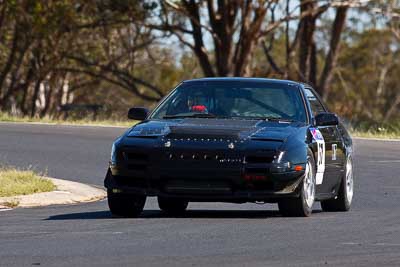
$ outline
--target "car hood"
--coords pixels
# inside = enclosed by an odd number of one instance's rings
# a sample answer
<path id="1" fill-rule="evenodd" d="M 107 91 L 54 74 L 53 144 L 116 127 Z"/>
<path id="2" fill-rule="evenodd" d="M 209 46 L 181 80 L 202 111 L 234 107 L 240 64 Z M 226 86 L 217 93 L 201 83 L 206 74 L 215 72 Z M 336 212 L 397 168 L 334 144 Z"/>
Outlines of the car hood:
<path id="1" fill-rule="evenodd" d="M 155 138 L 162 137 L 163 139 L 182 140 L 202 139 L 207 140 L 241 141 L 242 142 L 251 140 L 266 141 L 272 141 L 285 142 L 287 138 L 296 133 L 301 128 L 305 126 L 305 123 L 295 122 L 280 122 L 260 120 L 228 119 L 191 118 L 184 118 L 182 119 L 160 120 L 151 120 L 142 122 L 133 127 L 126 135 L 127 138 Z"/>

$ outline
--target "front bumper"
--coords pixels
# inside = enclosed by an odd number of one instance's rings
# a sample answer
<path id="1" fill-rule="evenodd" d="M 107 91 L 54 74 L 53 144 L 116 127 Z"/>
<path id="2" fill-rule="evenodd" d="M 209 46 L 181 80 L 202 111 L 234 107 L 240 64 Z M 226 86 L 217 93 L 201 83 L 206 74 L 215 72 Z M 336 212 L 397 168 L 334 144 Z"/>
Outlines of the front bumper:
<path id="1" fill-rule="evenodd" d="M 279 198 L 286 197 L 299 197 L 299 184 L 303 181 L 304 173 L 284 173 L 267 176 L 267 180 L 259 181 L 248 181 L 240 177 L 233 179 L 217 179 L 213 180 L 212 177 L 207 179 L 170 179 L 141 177 L 125 176 L 120 175 L 114 176 L 110 168 L 107 174 L 104 183 L 106 188 L 116 193 L 131 193 L 149 196 L 160 196 L 184 199 L 190 201 L 205 201 L 238 202 L 238 203 L 259 201 L 270 202 L 276 202 Z"/>
<path id="2" fill-rule="evenodd" d="M 228 150 L 214 146 L 208 148 L 201 147 L 193 148 L 193 146 L 168 148 L 152 146 L 142 147 L 125 146 L 121 148 L 117 154 L 116 162 L 110 163 L 110 167 L 104 183 L 105 187 L 115 192 L 143 194 L 149 196 L 164 196 L 182 198 L 191 201 L 226 201 L 239 202 L 256 201 L 275 202 L 276 198 L 298 196 L 298 186 L 304 177 L 304 171 L 281 170 L 274 162 L 276 151 L 272 150 L 259 151 L 261 149 L 242 149 Z M 301 164 L 305 168 L 305 164 Z"/>

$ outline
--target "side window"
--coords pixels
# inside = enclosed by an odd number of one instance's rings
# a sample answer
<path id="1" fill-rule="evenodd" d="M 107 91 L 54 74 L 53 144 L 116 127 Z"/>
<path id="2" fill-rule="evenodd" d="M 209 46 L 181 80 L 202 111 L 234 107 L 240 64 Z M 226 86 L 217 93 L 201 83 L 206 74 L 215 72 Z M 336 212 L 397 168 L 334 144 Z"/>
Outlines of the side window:
<path id="1" fill-rule="evenodd" d="M 314 116 L 320 113 L 325 112 L 325 110 L 324 108 L 318 99 L 313 92 L 309 89 L 305 88 L 305 93 L 308 100 L 310 104 L 311 108 L 312 111 Z"/>

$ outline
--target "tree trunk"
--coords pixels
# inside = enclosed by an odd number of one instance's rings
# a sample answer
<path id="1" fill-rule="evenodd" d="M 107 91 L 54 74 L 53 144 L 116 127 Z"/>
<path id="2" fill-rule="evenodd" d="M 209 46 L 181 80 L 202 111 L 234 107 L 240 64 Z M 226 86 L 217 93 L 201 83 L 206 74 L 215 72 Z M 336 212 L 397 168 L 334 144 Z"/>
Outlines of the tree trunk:
<path id="1" fill-rule="evenodd" d="M 193 0 L 190 0 L 190 2 L 183 1 L 186 8 L 190 15 L 190 21 L 192 28 L 192 34 L 194 42 L 194 51 L 199 60 L 201 66 L 205 76 L 210 77 L 215 76 L 212 66 L 209 60 L 203 40 L 203 35 L 200 23 L 199 5 Z"/>
<path id="2" fill-rule="evenodd" d="M 25 55 L 30 45 L 30 42 L 25 42 L 21 48 L 19 50 L 14 57 L 18 57 L 15 60 L 13 68 L 10 71 L 10 75 L 11 77 L 10 82 L 7 89 L 3 92 L 3 96 L 0 100 L 0 106 L 2 106 L 4 111 L 8 103 L 10 97 L 14 95 L 21 89 L 21 85 L 18 81 L 20 80 L 20 70 L 22 66 L 23 68 L 23 61 L 25 57 Z"/>
<path id="3" fill-rule="evenodd" d="M 11 50 L 7 60 L 5 64 L 3 69 L 0 72 L 0 96 L 3 86 L 3 84 L 5 80 L 7 75 L 11 69 L 14 62 L 14 59 L 18 48 L 19 34 L 19 26 L 17 25 L 15 25 Z"/>
<path id="4" fill-rule="evenodd" d="M 36 82 L 34 89 L 34 92 L 31 101 L 31 106 L 30 117 L 34 117 L 36 112 L 36 101 L 38 96 L 41 83 L 41 79 L 38 79 Z"/>
<path id="5" fill-rule="evenodd" d="M 32 61 L 31 59 L 29 68 L 25 77 L 24 83 L 21 86 L 22 92 L 23 90 L 23 95 L 20 106 L 21 111 L 24 116 L 26 116 L 28 113 L 28 108 L 27 110 L 26 104 L 29 92 L 29 87 L 31 83 L 34 74 L 33 59 Z"/>
<path id="6" fill-rule="evenodd" d="M 341 34 L 343 30 L 345 24 L 346 16 L 348 8 L 347 6 L 337 7 L 337 11 L 332 29 L 330 44 L 329 51 L 326 58 L 324 68 L 320 77 L 319 84 L 316 89 L 320 95 L 322 95 L 323 99 L 326 100 L 329 93 L 329 85 L 331 81 L 332 77 L 332 71 L 336 63 L 337 56 L 339 49 Z"/>
<path id="7" fill-rule="evenodd" d="M 385 113 L 383 122 L 388 122 L 392 115 L 398 110 L 397 107 L 400 103 L 400 94 L 397 94 L 397 96 L 394 101 L 390 106 L 386 113 Z"/>
<path id="8" fill-rule="evenodd" d="M 316 21 L 312 14 L 315 7 L 315 1 L 303 0 L 301 2 L 301 13 L 310 13 L 301 19 L 300 25 L 301 29 L 300 34 L 299 59 L 299 80 L 304 81 L 302 82 L 307 82 L 307 76 L 309 75 L 310 67 L 310 56 L 312 48 L 313 37 L 315 28 Z"/>
<path id="9" fill-rule="evenodd" d="M 310 62 L 308 82 L 314 87 L 317 83 L 316 79 L 317 79 L 318 62 L 317 59 L 317 50 L 315 42 L 313 41 L 311 45 L 310 58 Z"/>

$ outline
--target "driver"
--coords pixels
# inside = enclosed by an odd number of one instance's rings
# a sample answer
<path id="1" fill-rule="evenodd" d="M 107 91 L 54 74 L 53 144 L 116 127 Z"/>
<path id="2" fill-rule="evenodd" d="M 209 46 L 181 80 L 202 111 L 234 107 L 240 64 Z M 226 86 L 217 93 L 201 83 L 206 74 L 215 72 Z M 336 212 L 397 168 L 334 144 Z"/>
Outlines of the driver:
<path id="1" fill-rule="evenodd" d="M 223 116 L 228 116 L 226 117 L 232 116 L 234 104 L 235 104 L 235 98 L 231 97 L 226 97 L 219 100 L 218 103 L 216 110 L 216 114 Z"/>
<path id="2" fill-rule="evenodd" d="M 206 106 L 201 104 L 201 98 L 196 99 L 190 96 L 189 96 L 187 101 L 187 105 L 190 112 L 197 112 L 204 113 L 208 113 L 207 107 Z"/>

